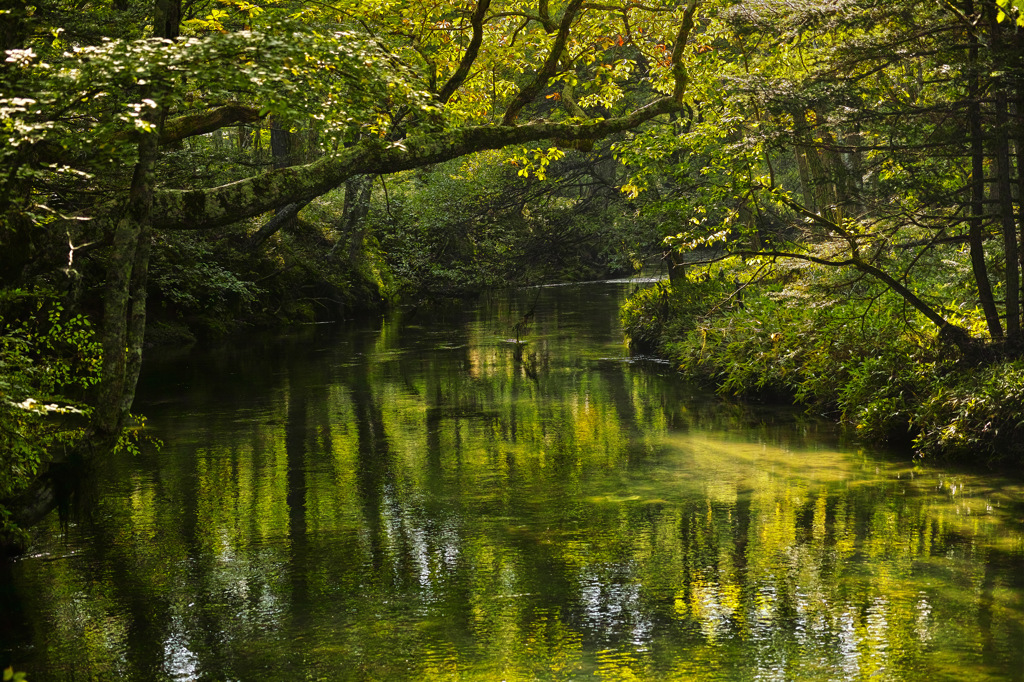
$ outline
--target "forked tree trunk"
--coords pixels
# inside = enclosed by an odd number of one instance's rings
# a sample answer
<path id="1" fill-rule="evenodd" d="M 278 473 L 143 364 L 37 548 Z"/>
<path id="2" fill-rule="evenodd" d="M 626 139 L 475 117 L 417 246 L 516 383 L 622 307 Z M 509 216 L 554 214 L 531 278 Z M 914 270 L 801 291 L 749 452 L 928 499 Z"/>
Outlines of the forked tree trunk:
<path id="1" fill-rule="evenodd" d="M 153 194 L 153 179 L 158 146 L 158 133 L 147 134 L 139 144 L 139 157 L 135 167 L 127 206 L 116 224 L 112 249 L 108 262 L 104 292 L 102 338 L 103 361 L 96 408 L 93 419 L 95 428 L 102 434 L 113 434 L 121 429 L 130 406 L 130 400 L 134 393 L 134 383 L 141 360 L 142 333 L 145 323 L 145 283 L 148 260 L 149 225 Z"/>
<path id="2" fill-rule="evenodd" d="M 93 416 L 92 428 L 102 436 L 111 436 L 120 432 L 130 411 L 141 367 L 146 317 L 146 294 L 151 237 L 151 223 L 156 165 L 166 113 L 163 105 L 146 115 L 155 126 L 138 142 L 138 157 L 131 182 L 127 204 L 116 222 L 112 252 L 108 262 L 104 291 L 101 342 L 103 357 L 97 404 Z M 180 19 L 180 0 L 157 0 L 154 10 L 154 36 L 173 40 L 178 36 Z"/>

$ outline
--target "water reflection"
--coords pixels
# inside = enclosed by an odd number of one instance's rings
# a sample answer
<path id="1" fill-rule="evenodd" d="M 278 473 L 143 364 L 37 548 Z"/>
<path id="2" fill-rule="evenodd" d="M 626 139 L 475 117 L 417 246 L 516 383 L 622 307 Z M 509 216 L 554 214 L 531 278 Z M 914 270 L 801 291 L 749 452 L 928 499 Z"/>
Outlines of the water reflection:
<path id="1" fill-rule="evenodd" d="M 666 368 L 632 364 L 625 359 L 614 312 L 626 284 L 556 288 L 495 297 L 427 319 L 394 317 L 377 327 L 311 330 L 308 335 L 183 358 L 149 368 L 141 406 L 165 449 L 113 461 L 102 478 L 98 509 L 62 538 L 55 523 L 39 536 L 36 554 L 16 564 L 4 581 L 3 655 L 40 679 L 251 679 L 288 676 L 335 679 L 629 679 L 812 680 L 1021 679 L 1024 674 L 1024 548 L 1019 517 L 1020 485 L 991 477 L 916 469 L 833 447 L 827 427 L 721 403 L 688 391 Z M 509 331 L 531 306 L 536 310 L 522 346 Z"/>

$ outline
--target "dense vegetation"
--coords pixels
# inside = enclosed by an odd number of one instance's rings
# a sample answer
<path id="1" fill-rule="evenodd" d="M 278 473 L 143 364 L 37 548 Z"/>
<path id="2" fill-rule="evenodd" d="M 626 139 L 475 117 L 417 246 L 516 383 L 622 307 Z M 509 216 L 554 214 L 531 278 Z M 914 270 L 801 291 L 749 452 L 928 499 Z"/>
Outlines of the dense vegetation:
<path id="1" fill-rule="evenodd" d="M 1021 357 L 1021 169 L 1024 35 L 999 6 L 985 3 L 941 4 L 902 2 L 883 6 L 858 3 L 741 5 L 723 11 L 711 49 L 718 57 L 716 78 L 707 80 L 708 96 L 678 145 L 654 140 L 642 152 L 651 160 L 633 183 L 657 193 L 647 209 L 670 215 L 682 229 L 666 241 L 674 268 L 671 285 L 641 294 L 623 314 L 634 345 L 668 355 L 686 372 L 734 394 L 786 396 L 836 415 L 865 438 L 914 445 L 920 456 L 961 458 L 972 462 L 1021 461 L 1024 424 L 1020 407 L 1024 373 Z"/>
<path id="2" fill-rule="evenodd" d="M 1022 40 L 1009 4 L 897 2 L 624 2 L 483 0 L 432 4 L 408 0 L 362 2 L 119 0 L 109 3 L 43 0 L 0 10 L 0 123 L 0 315 L 0 525 L 27 521 L 47 504 L 63 463 L 86 460 L 124 437 L 145 343 L 186 341 L 258 325 L 342 318 L 392 299 L 462 293 L 482 287 L 631 270 L 657 244 L 672 267 L 672 288 L 654 289 L 627 314 L 631 334 L 730 391 L 781 393 L 833 409 L 871 435 L 917 437 L 922 451 L 1006 457 L 1019 437 L 1013 400 L 1021 382 L 1021 180 Z"/>

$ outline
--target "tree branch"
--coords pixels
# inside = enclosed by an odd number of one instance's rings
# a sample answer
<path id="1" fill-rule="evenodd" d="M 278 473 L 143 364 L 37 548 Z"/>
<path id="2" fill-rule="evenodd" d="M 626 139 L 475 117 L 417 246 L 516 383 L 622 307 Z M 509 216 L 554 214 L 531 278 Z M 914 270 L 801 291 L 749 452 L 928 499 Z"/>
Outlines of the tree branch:
<path id="1" fill-rule="evenodd" d="M 948 337 L 963 352 L 968 353 L 973 342 L 967 331 L 950 322 L 903 284 L 884 271 L 858 257 L 854 257 L 839 261 L 822 258 L 803 253 L 766 250 L 745 250 L 733 252 L 730 254 L 751 257 L 769 257 L 797 259 L 832 267 L 852 267 L 879 280 L 904 299 L 907 303 L 918 311 L 939 328 L 940 332 Z"/>
<path id="2" fill-rule="evenodd" d="M 533 80 L 519 91 L 506 110 L 501 124 L 505 126 L 513 125 L 522 109 L 537 97 L 548 82 L 555 75 L 569 36 L 572 24 L 581 5 L 584 0 L 571 0 L 564 11 L 556 36 L 544 65 L 535 75 Z"/>
<path id="3" fill-rule="evenodd" d="M 694 29 L 697 6 L 697 0 L 690 0 L 683 14 L 683 20 L 676 38 L 671 60 L 672 70 L 675 81 L 675 85 L 672 97 L 676 102 L 681 103 L 687 87 L 689 78 L 685 67 L 682 62 L 683 51 L 688 40 L 690 32 Z"/>
<path id="4" fill-rule="evenodd" d="M 218 187 L 198 190 L 162 190 L 154 197 L 153 224 L 157 229 L 203 229 L 227 225 L 280 207 L 310 199 L 330 191 L 355 175 L 368 174 L 389 174 L 449 160 L 472 153 L 547 139 L 573 140 L 594 140 L 633 128 L 660 115 L 678 110 L 681 105 L 671 97 L 663 97 L 625 116 L 576 124 L 543 122 L 517 126 L 491 126 L 469 127 L 446 132 L 415 135 L 400 142 L 390 143 L 377 139 L 367 139 L 332 156 L 322 158 L 309 164 L 276 170 Z"/>
<path id="5" fill-rule="evenodd" d="M 203 229 L 227 225 L 286 205 L 310 200 L 335 188 L 353 176 L 389 174 L 446 161 L 472 153 L 543 140 L 581 141 L 598 139 L 634 128 L 660 115 L 680 110 L 688 78 L 682 60 L 684 44 L 694 26 L 697 0 L 691 0 L 684 12 L 672 59 L 675 84 L 672 95 L 660 98 L 626 115 L 608 119 L 571 123 L 538 122 L 529 124 L 468 127 L 447 131 L 418 134 L 397 142 L 369 139 L 308 164 L 276 170 L 218 187 L 198 190 L 163 190 L 154 196 L 153 225 L 159 229 Z M 558 37 L 541 72 L 556 68 L 574 17 L 583 0 L 573 0 L 563 14 Z M 524 98 L 522 105 L 511 105 L 505 117 L 513 119 L 526 101 L 523 90 L 516 99 Z"/>
<path id="6" fill-rule="evenodd" d="M 471 17 L 470 22 L 473 30 L 473 34 L 470 43 L 455 72 L 437 95 L 439 101 L 443 104 L 448 102 L 452 96 L 465 80 L 478 55 L 483 38 L 483 29 L 484 17 L 490 6 L 490 0 L 478 0 L 476 8 Z"/>
<path id="7" fill-rule="evenodd" d="M 298 215 L 299 211 L 307 205 L 311 200 L 307 200 L 290 204 L 281 209 L 272 217 L 253 235 L 245 242 L 241 249 L 243 253 L 250 253 L 254 251 L 287 223 Z"/>
<path id="8" fill-rule="evenodd" d="M 168 119 L 159 140 L 160 145 L 167 145 L 187 138 L 212 132 L 222 128 L 240 123 L 247 123 L 254 122 L 262 118 L 258 110 L 238 104 L 228 104 L 201 112 L 189 114 Z M 138 135 L 133 131 L 124 134 L 125 138 L 130 139 Z"/>

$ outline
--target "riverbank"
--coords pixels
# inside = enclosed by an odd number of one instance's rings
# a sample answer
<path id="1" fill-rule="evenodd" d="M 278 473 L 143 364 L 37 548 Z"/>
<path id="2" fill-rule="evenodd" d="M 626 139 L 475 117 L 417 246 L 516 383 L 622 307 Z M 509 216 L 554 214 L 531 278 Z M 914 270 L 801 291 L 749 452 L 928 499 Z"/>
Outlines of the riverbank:
<path id="1" fill-rule="evenodd" d="M 1024 460 L 1024 360 L 1003 355 L 980 340 L 977 354 L 967 358 L 903 305 L 895 296 L 864 280 L 851 286 L 848 276 L 813 267 L 766 272 L 767 268 L 714 266 L 638 291 L 622 309 L 622 322 L 633 350 L 665 357 L 683 374 L 722 393 L 753 399 L 789 400 L 837 420 L 863 442 L 910 448 L 916 457 L 988 465 L 1004 465 Z M 961 318 L 972 332 L 970 317 Z"/>

